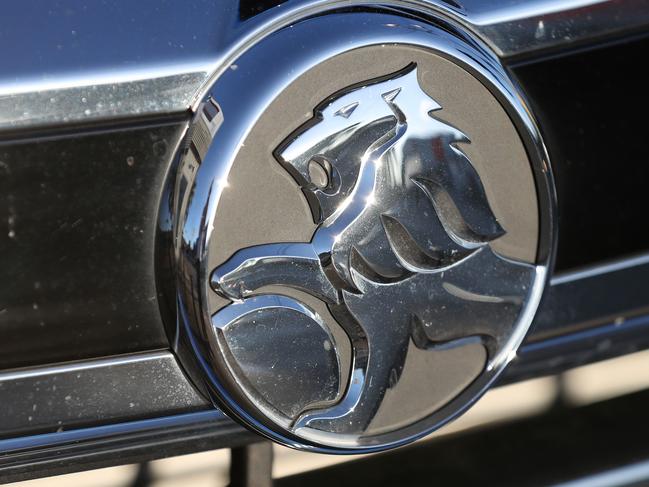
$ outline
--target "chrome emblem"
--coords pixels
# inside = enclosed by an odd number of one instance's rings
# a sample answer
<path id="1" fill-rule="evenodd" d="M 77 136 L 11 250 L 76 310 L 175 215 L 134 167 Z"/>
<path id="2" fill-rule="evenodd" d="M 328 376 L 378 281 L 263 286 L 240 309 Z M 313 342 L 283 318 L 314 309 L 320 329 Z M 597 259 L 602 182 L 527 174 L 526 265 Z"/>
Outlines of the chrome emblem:
<path id="1" fill-rule="evenodd" d="M 213 325 L 220 330 L 220 347 L 244 371 L 247 367 L 237 361 L 238 332 L 229 330 L 254 315 L 255 322 L 292 320 L 296 309 L 313 322 L 313 326 L 323 326 L 323 321 L 304 304 L 281 295 L 264 294 L 264 299 L 251 298 L 264 286 L 275 285 L 302 290 L 324 301 L 354 344 L 352 383 L 337 405 L 321 408 L 309 403 L 288 418 L 293 429 L 308 427 L 358 436 L 369 428 L 386 392 L 399 382 L 410 342 L 418 348 L 431 351 L 480 342 L 488 351 L 502 347 L 503 329 L 515 319 L 534 267 L 498 257 L 486 244 L 505 233 L 491 211 L 479 178 L 460 146 L 470 141 L 464 133 L 433 117 L 442 107 L 420 89 L 415 65 L 401 71 L 338 96 L 316 110 L 316 116 L 276 151 L 276 157 L 301 187 L 319 224 L 310 243 L 275 243 L 242 249 L 212 273 L 212 288 L 234 302 L 213 316 Z M 329 359 L 331 383 L 340 383 L 337 359 Z M 268 335 L 267 340 L 282 339 Z"/>
<path id="2" fill-rule="evenodd" d="M 266 66 L 262 62 L 273 49 L 272 39 L 243 54 L 200 104 L 168 194 L 169 247 L 177 282 L 170 328 L 189 374 L 221 408 L 249 427 L 287 445 L 321 451 L 374 451 L 409 442 L 455 417 L 480 396 L 513 357 L 531 321 L 542 289 L 553 237 L 547 227 L 552 206 L 544 192 L 551 184 L 532 170 L 545 155 L 533 137 L 521 138 L 509 119 L 528 115 L 515 98 L 507 99 L 512 88 L 487 51 L 475 50 L 473 58 L 491 59 L 493 91 L 512 104 L 507 115 L 494 96 L 464 70 L 437 56 L 431 47 L 462 63 L 464 42 L 429 25 L 413 34 L 411 22 L 386 14 L 372 14 L 374 36 L 403 25 L 404 44 L 390 46 L 391 61 L 381 68 L 371 61 L 378 47 L 345 48 L 325 61 L 310 60 L 310 68 L 284 79 L 292 57 Z M 283 86 L 236 103 L 222 94 L 260 80 L 253 73 L 262 71 Z M 307 28 L 327 24 L 326 15 L 278 32 L 278 37 L 310 39 Z M 475 118 L 457 101 L 447 110 L 457 84 L 475 104 Z M 311 116 L 290 124 L 291 110 L 307 109 Z M 501 178 L 509 170 L 516 186 Z M 440 91 L 435 83 L 449 83 L 448 91 Z"/>

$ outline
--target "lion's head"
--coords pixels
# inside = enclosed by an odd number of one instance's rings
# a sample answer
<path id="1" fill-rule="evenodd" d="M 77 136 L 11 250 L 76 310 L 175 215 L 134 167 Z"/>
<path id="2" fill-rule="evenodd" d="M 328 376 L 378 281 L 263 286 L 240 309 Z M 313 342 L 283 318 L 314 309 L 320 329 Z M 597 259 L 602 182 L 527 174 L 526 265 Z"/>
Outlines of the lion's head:
<path id="1" fill-rule="evenodd" d="M 300 185 L 312 209 L 315 222 L 320 224 L 318 232 L 335 232 L 331 261 L 337 273 L 350 287 L 355 287 L 352 269 L 377 283 L 399 281 L 415 273 L 432 271 L 452 264 L 504 233 L 491 210 L 477 172 L 457 144 L 469 142 L 468 136 L 431 115 L 442 107 L 423 91 L 419 83 L 416 64 L 411 64 L 400 71 L 346 90 L 344 94 L 335 94 L 316 108 L 314 118 L 296 131 L 274 154 Z"/>
<path id="2" fill-rule="evenodd" d="M 275 152 L 275 156 L 286 169 L 290 172 L 302 188 L 312 209 L 315 222 L 320 223 L 331 217 L 353 190 L 357 182 L 361 165 L 360 157 L 377 141 L 393 134 L 397 123 L 397 116 L 385 99 L 389 94 L 381 80 L 373 80 L 342 94 L 334 94 L 314 109 L 314 117 L 291 135 Z"/>

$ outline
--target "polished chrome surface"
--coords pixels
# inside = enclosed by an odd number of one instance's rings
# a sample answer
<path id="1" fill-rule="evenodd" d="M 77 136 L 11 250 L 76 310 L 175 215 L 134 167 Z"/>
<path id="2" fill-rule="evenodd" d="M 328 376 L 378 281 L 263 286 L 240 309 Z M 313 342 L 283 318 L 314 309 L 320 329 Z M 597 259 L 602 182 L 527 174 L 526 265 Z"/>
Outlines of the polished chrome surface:
<path id="1" fill-rule="evenodd" d="M 626 2 L 619 0 L 573 0 L 561 2 L 554 0 L 467 0 L 456 2 L 425 0 L 357 0 L 353 2 L 322 0 L 290 0 L 255 15 L 243 15 L 245 8 L 236 2 L 185 2 L 182 8 L 164 10 L 151 0 L 126 5 L 121 2 L 87 6 L 82 1 L 66 0 L 45 11 L 34 1 L 6 7 L 0 49 L 3 69 L 0 79 L 0 131 L 46 125 L 86 122 L 112 118 L 136 117 L 186 111 L 214 73 L 230 65 L 232 54 L 259 37 L 302 16 L 357 5 L 407 7 L 448 16 L 482 38 L 495 52 L 504 57 L 526 55 L 549 48 L 564 47 L 602 37 L 636 31 L 649 25 L 649 1 Z M 35 22 L 40 23 L 38 36 L 32 35 Z"/>
<path id="2" fill-rule="evenodd" d="M 556 337 L 578 330 L 587 330 L 594 326 L 616 322 L 621 332 L 625 329 L 629 318 L 643 316 L 649 311 L 649 304 L 647 297 L 646 285 L 649 281 L 649 254 L 635 256 L 556 275 L 552 279 L 542 307 L 536 317 L 534 329 L 534 341 L 541 341 L 545 338 Z"/>
<path id="3" fill-rule="evenodd" d="M 18 87 L 0 85 L 0 130 L 12 130 L 45 126 L 59 126 L 74 123 L 94 122 L 127 117 L 137 118 L 186 111 L 191 103 L 197 89 L 208 77 L 207 66 L 189 66 L 177 65 L 173 69 L 155 68 L 121 73 L 101 74 L 94 77 L 58 80 L 22 85 Z"/>
<path id="4" fill-rule="evenodd" d="M 649 280 L 649 254 L 636 256 L 557 275 L 552 279 L 526 342 L 519 350 L 518 357 L 507 370 L 504 380 L 511 381 L 557 373 L 579 365 L 644 350 L 649 346 L 649 304 L 647 300 L 647 284 Z"/>
<path id="5" fill-rule="evenodd" d="M 11 446 L 3 438 L 33 435 L 37 433 L 52 433 L 115 420 L 124 421 L 189 412 L 207 408 L 207 404 L 187 381 L 173 354 L 167 351 L 159 351 L 134 354 L 24 369 L 9 370 L 0 373 L 0 393 L 3 405 L 3 413 L 0 417 L 0 451 L 6 451 Z"/>
<path id="6" fill-rule="evenodd" d="M 623 0 L 530 0 L 498 1 L 462 0 L 462 4 L 466 13 L 466 19 L 472 27 L 500 56 L 507 57 L 533 56 L 544 51 L 566 49 L 602 39 L 645 31 L 649 23 L 649 0 L 639 0 L 630 2 Z"/>
<path id="7" fill-rule="evenodd" d="M 223 413 L 217 410 L 207 410 L 190 413 L 157 417 L 132 421 L 126 420 L 116 424 L 96 425 L 85 428 L 75 428 L 48 433 L 4 439 L 0 439 L 0 451 L 8 455 L 15 452 L 22 452 L 44 448 L 60 448 L 64 446 L 81 442 L 86 442 L 116 437 L 123 434 L 138 435 L 148 431 L 166 429 L 180 426 L 188 429 L 197 425 L 204 427 L 210 425 L 224 426 L 233 424 Z"/>
<path id="8" fill-rule="evenodd" d="M 81 0 L 64 0 L 54 5 L 30 0 L 19 4 L 5 5 L 0 28 L 0 56 L 3 68 L 0 74 L 0 131 L 16 130 L 41 126 L 62 126 L 111 119 L 135 118 L 186 111 L 196 91 L 214 69 L 222 34 L 236 17 L 236 9 L 217 2 L 190 1 L 164 8 L 155 0 L 133 2 L 117 1 L 103 3 Z M 196 22 L 204 16 L 211 16 L 212 22 Z"/>
<path id="9" fill-rule="evenodd" d="M 422 350 L 461 348 L 469 343 L 481 344 L 488 350 L 486 368 L 505 345 L 534 279 L 534 266 L 503 259 L 486 245 L 505 233 L 492 213 L 477 172 L 457 144 L 470 142 L 465 134 L 434 117 L 442 107 L 419 87 L 416 65 L 340 94 L 315 110 L 317 114 L 276 150 L 276 157 L 293 176 L 310 203 L 314 220 L 319 224 L 310 243 L 277 243 L 242 249 L 212 273 L 212 287 L 234 303 L 219 310 L 211 320 L 219 338 L 224 325 L 232 326 L 253 315 L 257 325 L 233 343 L 218 341 L 221 350 L 253 385 L 261 382 L 258 361 L 237 354 L 241 347 L 262 342 L 279 356 L 296 352 L 284 346 L 291 326 L 308 327 L 308 323 L 295 324 L 294 308 L 274 304 L 289 299 L 279 294 L 248 297 L 268 285 L 297 288 L 327 302 L 333 316 L 349 336 L 354 348 L 351 384 L 335 406 L 324 407 L 318 402 L 335 400 L 340 371 L 336 360 L 318 360 L 317 355 L 282 372 L 293 379 L 294 370 L 320 371 L 328 379 L 291 382 L 335 394 L 306 400 L 279 407 L 277 388 L 249 392 L 253 401 L 266 403 L 283 413 L 297 435 L 317 439 L 320 431 L 348 437 L 339 441 L 352 442 L 370 432 L 379 409 L 391 416 L 394 425 L 411 419 L 396 412 L 402 407 L 385 400 L 387 392 L 398 385 L 411 341 Z M 324 337 L 325 350 L 336 349 L 331 337 Z M 311 314 L 312 327 L 323 326 L 322 319 Z M 428 374 L 424 358 L 417 372 Z M 284 334 L 272 327 L 281 322 Z M 323 338 L 313 340 L 322 348 Z"/>
<path id="10" fill-rule="evenodd" d="M 163 204 L 173 216 L 173 256 L 176 272 L 178 315 L 171 314 L 169 328 L 187 370 L 227 413 L 261 433 L 287 445 L 319 451 L 376 451 L 414 440 L 459 415 L 481 395 L 514 356 L 540 300 L 553 244 L 552 195 L 548 163 L 533 120 L 495 57 L 474 37 L 443 21 L 418 20 L 387 13 L 342 13 L 307 18 L 243 48 L 228 70 L 220 74 L 197 107 L 197 113 Z M 508 146 L 524 143 L 519 170 L 529 174 L 530 188 L 522 202 L 531 197 L 533 204 L 517 225 L 532 217 L 537 224 L 533 239 L 524 238 L 528 260 L 505 258 L 493 249 L 513 232 L 518 223 L 501 224 L 486 197 L 480 177 L 465 152 L 473 137 L 445 121 L 445 107 L 423 90 L 418 79 L 421 66 L 412 61 L 422 56 L 428 73 L 436 72 L 430 59 L 410 51 L 414 47 L 457 63 L 458 76 L 478 76 L 481 96 L 498 107 L 515 139 Z M 379 74 L 325 91 L 308 108 L 313 120 L 261 122 L 261 117 L 282 92 L 337 55 L 355 56 L 360 48 L 403 45 L 403 63 L 389 70 L 371 66 Z M 314 227 L 309 236 L 277 241 L 244 225 L 252 195 L 235 191 L 263 178 L 256 191 L 268 192 L 277 177 L 291 185 L 297 205 L 303 204 Z M 265 205 L 274 230 L 299 225 L 284 215 L 293 208 L 279 206 L 284 195 L 269 193 Z M 402 387 L 416 387 L 431 393 L 405 408 L 399 406 Z M 224 231 L 219 216 L 226 206 L 236 213 L 231 230 Z M 315 384 L 299 380 L 301 368 L 315 368 Z M 264 340 L 277 345 L 281 353 L 254 350 Z M 249 166 L 233 165 L 243 151 L 251 151 Z M 254 231 L 259 245 L 242 244 Z M 250 94 L 244 98 L 227 96 L 232 89 Z M 273 165 L 267 175 L 264 164 L 255 165 L 261 157 Z M 304 93 L 320 86 L 314 75 Z M 337 36 L 320 36 L 336 24 Z M 252 130 L 261 130 L 260 138 L 246 139 Z M 241 200 L 227 199 L 226 194 L 241 194 Z M 299 343 L 305 343 L 309 353 L 301 353 Z M 276 377 L 267 368 L 279 367 Z M 287 395 L 289 381 L 296 389 Z"/>
<path id="11" fill-rule="evenodd" d="M 574 282 L 578 283 L 582 283 L 591 278 L 616 272 L 628 269 L 631 270 L 637 267 L 645 267 L 649 265 L 649 254 L 642 254 L 636 256 L 585 268 L 559 274 L 552 277 L 551 282 L 552 286 L 557 286 Z"/>
<path id="12" fill-rule="evenodd" d="M 266 402 L 283 417 L 294 418 L 309 407 L 331 403 L 337 399 L 340 382 L 340 364 L 335 340 L 320 316 L 305 305 L 289 297 L 280 295 L 260 295 L 230 304 L 214 315 L 212 321 L 219 349 L 226 355 L 233 374 L 239 376 L 247 393 Z"/>
<path id="13" fill-rule="evenodd" d="M 235 424 L 219 411 L 212 410 L 146 419 L 128 420 L 118 423 L 4 440 L 0 440 L 0 477 L 4 483 L 39 477 L 48 477 L 65 473 L 154 460 L 176 455 L 182 455 L 223 448 L 230 448 L 257 441 L 257 437 Z"/>

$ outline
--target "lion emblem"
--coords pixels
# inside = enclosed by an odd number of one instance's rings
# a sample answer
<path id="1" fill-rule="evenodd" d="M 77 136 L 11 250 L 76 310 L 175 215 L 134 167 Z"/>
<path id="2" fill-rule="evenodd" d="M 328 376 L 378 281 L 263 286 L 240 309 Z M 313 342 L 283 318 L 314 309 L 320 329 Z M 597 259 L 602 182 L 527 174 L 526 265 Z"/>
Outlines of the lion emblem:
<path id="1" fill-rule="evenodd" d="M 532 266 L 503 258 L 492 251 L 488 243 L 506 234 L 491 209 L 478 174 L 460 146 L 470 142 L 468 136 L 433 115 L 443 108 L 423 91 L 418 82 L 416 65 L 412 64 L 402 70 L 335 94 L 315 109 L 315 118 L 295 131 L 275 152 L 275 158 L 294 178 L 308 202 L 317 227 L 310 243 L 275 243 L 242 249 L 212 272 L 212 288 L 233 303 L 223 309 L 236 320 L 236 306 L 260 293 L 260 288 L 270 285 L 298 289 L 322 300 L 350 338 L 354 351 L 350 383 L 335 405 L 308 407 L 291 419 L 294 429 L 304 426 L 335 433 L 357 435 L 366 430 L 387 390 L 399 381 L 410 343 L 430 352 L 479 340 L 491 357 L 507 335 L 507 327 L 515 321 L 522 304 L 515 291 L 527 283 L 534 271 Z M 257 319 L 263 320 L 264 309 L 259 309 Z"/>

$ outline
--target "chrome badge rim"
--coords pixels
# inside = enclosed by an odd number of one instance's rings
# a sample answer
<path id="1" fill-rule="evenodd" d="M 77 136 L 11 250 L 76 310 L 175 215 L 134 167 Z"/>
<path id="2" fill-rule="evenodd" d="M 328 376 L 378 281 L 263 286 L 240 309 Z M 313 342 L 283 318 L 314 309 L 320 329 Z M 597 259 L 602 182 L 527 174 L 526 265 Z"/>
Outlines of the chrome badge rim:
<path id="1" fill-rule="evenodd" d="M 303 19 L 272 32 L 239 54 L 211 85 L 198 107 L 163 200 L 171 215 L 173 236 L 166 248 L 173 271 L 177 312 L 169 325 L 179 357 L 196 385 L 230 416 L 263 435 L 290 447 L 332 453 L 362 453 L 395 447 L 420 438 L 462 414 L 486 391 L 512 358 L 530 326 L 543 291 L 554 249 L 554 192 L 547 156 L 531 113 L 494 53 L 449 20 L 377 9 L 372 11 L 334 12 Z M 521 150 L 505 147 L 502 153 L 527 165 L 506 181 L 484 142 L 496 132 L 477 114 L 494 112 L 513 133 L 495 146 L 520 145 Z M 451 86 L 446 99 L 429 73 L 451 71 L 479 91 L 475 121 L 456 110 Z M 298 117 L 284 113 L 301 103 L 306 107 Z M 526 211 L 506 206 L 506 195 Z M 309 227 L 300 215 L 306 211 L 312 220 Z M 252 237 L 247 220 L 257 221 Z"/>

